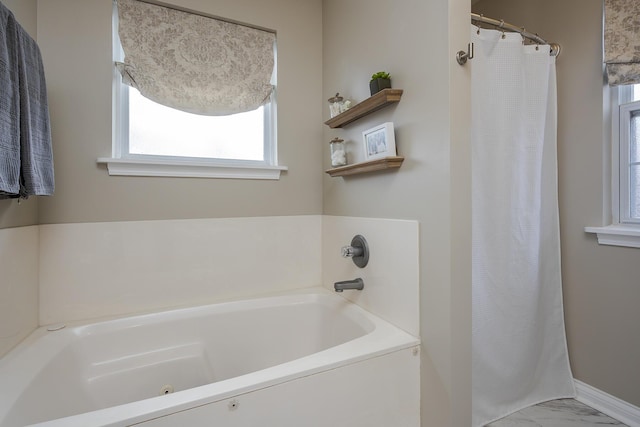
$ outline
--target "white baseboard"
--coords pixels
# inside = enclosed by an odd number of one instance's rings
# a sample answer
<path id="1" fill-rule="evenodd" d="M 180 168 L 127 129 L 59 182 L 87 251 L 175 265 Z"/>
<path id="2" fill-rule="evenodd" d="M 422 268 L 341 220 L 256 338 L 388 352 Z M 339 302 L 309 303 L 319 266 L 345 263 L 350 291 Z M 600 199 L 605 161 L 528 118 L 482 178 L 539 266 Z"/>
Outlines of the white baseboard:
<path id="1" fill-rule="evenodd" d="M 575 399 L 617 420 L 626 424 L 630 427 L 640 427 L 640 408 L 593 387 L 578 380 L 574 380 L 577 395 Z"/>

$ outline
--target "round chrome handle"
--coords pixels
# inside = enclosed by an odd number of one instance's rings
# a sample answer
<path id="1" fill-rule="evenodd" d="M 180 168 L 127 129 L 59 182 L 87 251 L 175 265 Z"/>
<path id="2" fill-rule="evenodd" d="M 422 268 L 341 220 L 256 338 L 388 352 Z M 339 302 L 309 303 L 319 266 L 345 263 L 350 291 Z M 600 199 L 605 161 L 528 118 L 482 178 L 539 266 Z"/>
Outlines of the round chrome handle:
<path id="1" fill-rule="evenodd" d="M 365 238 L 361 235 L 357 235 L 353 237 L 350 245 L 342 247 L 341 250 L 342 257 L 351 258 L 355 265 L 360 268 L 364 268 L 367 264 L 369 259 L 369 252 L 368 245 Z"/>

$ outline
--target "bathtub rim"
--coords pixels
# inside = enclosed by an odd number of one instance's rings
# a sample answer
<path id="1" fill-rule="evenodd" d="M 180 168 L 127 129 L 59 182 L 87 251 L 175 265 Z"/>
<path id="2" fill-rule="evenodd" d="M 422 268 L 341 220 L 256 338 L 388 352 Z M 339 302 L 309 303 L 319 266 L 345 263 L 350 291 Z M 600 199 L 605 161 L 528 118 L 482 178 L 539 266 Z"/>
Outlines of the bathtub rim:
<path id="1" fill-rule="evenodd" d="M 306 296 L 321 298 L 340 298 L 335 304 L 343 304 L 373 323 L 374 329 L 362 336 L 347 342 L 298 359 L 235 377 L 181 391 L 165 396 L 160 396 L 34 424 L 33 426 L 54 427 L 127 426 L 204 405 L 221 401 L 304 377 L 309 376 L 401 350 L 419 346 L 420 340 L 394 325 L 341 296 L 322 287 L 313 287 L 290 291 L 280 292 L 246 298 L 236 298 L 226 301 L 194 306 L 154 310 L 148 313 L 111 316 L 104 318 L 70 322 L 60 332 L 72 335 L 78 328 L 89 327 L 103 323 L 126 321 L 132 319 L 160 316 L 176 312 L 186 312 L 204 310 L 213 305 L 238 304 L 245 302 L 264 300 L 276 300 L 286 297 Z M 5 364 L 6 356 L 17 357 L 32 343 L 55 333 L 47 331 L 48 324 L 39 328 L 0 360 L 0 367 Z M 19 392 L 12 404 L 5 407 L 0 415 L 5 417 L 20 396 Z M 54 355 L 63 350 L 68 342 L 64 340 L 57 349 L 53 349 Z M 39 371 L 29 373 L 32 380 Z"/>

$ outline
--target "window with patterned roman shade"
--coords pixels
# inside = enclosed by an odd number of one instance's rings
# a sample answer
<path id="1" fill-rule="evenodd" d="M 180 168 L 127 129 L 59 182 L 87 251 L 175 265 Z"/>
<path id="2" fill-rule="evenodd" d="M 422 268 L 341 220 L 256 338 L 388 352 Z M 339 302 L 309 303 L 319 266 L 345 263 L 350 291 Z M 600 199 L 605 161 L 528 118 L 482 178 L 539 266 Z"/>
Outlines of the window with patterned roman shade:
<path id="1" fill-rule="evenodd" d="M 640 83 L 640 0 L 605 0 L 605 26 L 604 31 L 605 53 L 605 61 L 609 84 L 613 86 L 635 84 Z"/>
<path id="2" fill-rule="evenodd" d="M 234 114 L 254 110 L 268 101 L 273 88 L 271 79 L 274 69 L 274 52 L 275 34 L 268 31 L 137 0 L 118 0 L 118 32 L 125 55 L 124 62 L 116 64 L 124 83 L 137 89 L 144 96 L 160 104 L 191 113 L 214 116 Z"/>

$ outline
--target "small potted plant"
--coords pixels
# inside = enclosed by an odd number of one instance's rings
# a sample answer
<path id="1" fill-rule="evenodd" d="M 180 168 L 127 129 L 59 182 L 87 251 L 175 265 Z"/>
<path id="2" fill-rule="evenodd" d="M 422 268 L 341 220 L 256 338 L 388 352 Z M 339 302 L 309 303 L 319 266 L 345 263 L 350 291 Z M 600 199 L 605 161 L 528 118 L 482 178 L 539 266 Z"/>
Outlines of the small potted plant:
<path id="1" fill-rule="evenodd" d="M 370 88 L 371 96 L 383 89 L 387 88 L 391 88 L 391 84 L 390 75 L 388 72 L 380 71 L 381 72 L 374 73 L 371 78 L 370 84 Z"/>

